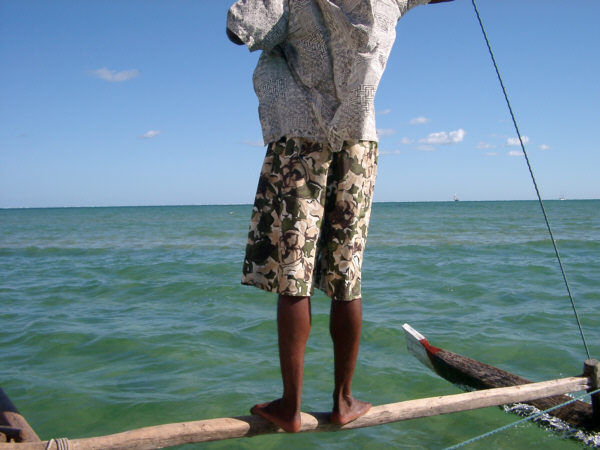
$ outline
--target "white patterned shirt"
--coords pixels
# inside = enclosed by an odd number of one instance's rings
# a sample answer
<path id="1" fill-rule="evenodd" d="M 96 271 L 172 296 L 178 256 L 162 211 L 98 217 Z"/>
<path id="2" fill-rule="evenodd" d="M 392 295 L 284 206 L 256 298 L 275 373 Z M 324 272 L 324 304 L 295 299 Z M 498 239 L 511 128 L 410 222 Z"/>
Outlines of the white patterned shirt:
<path id="1" fill-rule="evenodd" d="M 377 141 L 375 122 L 374 98 L 395 38 L 395 26 L 402 15 L 412 7 L 429 2 L 431 0 L 239 0 L 229 9 L 226 27 L 252 50 L 262 50 L 253 78 L 254 88 L 259 100 L 259 116 L 265 144 L 276 141 L 283 137 L 304 137 L 320 142 L 328 142 L 334 150 L 339 150 L 345 140 L 362 140 Z"/>

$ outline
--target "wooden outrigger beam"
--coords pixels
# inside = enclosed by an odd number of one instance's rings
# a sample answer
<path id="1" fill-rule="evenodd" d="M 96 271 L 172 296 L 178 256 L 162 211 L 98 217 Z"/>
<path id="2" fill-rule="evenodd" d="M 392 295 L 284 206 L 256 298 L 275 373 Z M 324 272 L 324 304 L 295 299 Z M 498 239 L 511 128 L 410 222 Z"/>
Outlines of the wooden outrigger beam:
<path id="1" fill-rule="evenodd" d="M 466 390 L 496 388 L 510 386 L 522 386 L 531 384 L 531 381 L 498 368 L 446 350 L 431 345 L 425 337 L 406 323 L 403 327 L 405 332 L 408 350 L 424 364 L 442 377 Z M 556 417 L 575 427 L 593 432 L 600 431 L 600 394 L 594 394 L 592 398 L 592 404 L 580 401 L 576 401 L 547 413 Z M 573 399 L 565 395 L 555 395 L 519 402 L 533 406 L 543 411 L 560 405 Z M 586 390 L 590 392 L 599 389 L 599 373 L 600 363 L 596 360 L 586 360 L 584 366 L 584 376 L 590 380 L 590 387 Z"/>
<path id="2" fill-rule="evenodd" d="M 330 413 L 302 413 L 302 425 L 301 432 L 336 431 L 373 426 L 410 419 L 426 417 L 548 397 L 569 392 L 585 390 L 591 386 L 587 377 L 571 377 L 537 383 L 414 400 L 375 406 L 366 414 L 358 419 L 341 427 L 330 423 L 329 419 Z M 185 444 L 244 437 L 281 432 L 283 431 L 258 416 L 242 416 L 231 418 L 225 418 L 159 425 L 128 431 L 106 436 L 68 440 L 55 440 L 33 443 L 0 443 L 0 450 L 84 449 L 89 450 L 147 450 Z"/>
<path id="3" fill-rule="evenodd" d="M 409 326 L 405 325 L 408 349 L 424 363 L 449 380 L 464 387 L 481 390 L 459 394 L 405 401 L 372 407 L 368 413 L 356 420 L 343 426 L 338 426 L 330 423 L 330 412 L 301 413 L 302 426 L 300 432 L 335 431 L 374 426 L 400 421 L 514 403 L 527 403 L 543 409 L 558 405 L 571 398 L 562 395 L 572 392 L 598 390 L 600 382 L 599 362 L 595 360 L 586 360 L 584 376 L 566 378 L 534 383 L 489 365 L 431 346 L 424 337 Z M 69 440 L 64 438 L 41 441 L 0 388 L 0 435 L 18 442 L 0 443 L 0 450 L 74 450 L 78 449 L 95 450 L 147 450 L 187 444 L 284 432 L 259 416 L 244 416 L 177 423 L 146 427 L 105 436 Z M 592 395 L 592 405 L 578 401 L 549 413 L 579 427 L 593 431 L 600 430 L 600 395 Z"/>

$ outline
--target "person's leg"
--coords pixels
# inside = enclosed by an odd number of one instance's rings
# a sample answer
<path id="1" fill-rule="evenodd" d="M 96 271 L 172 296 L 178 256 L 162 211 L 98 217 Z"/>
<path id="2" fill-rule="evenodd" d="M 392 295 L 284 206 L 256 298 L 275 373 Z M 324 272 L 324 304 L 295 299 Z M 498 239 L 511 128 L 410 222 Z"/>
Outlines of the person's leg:
<path id="1" fill-rule="evenodd" d="M 310 332 L 311 322 L 310 297 L 297 297 L 280 295 L 278 301 L 277 317 L 278 331 L 279 354 L 283 386 L 283 397 L 270 402 L 256 405 L 250 410 L 252 414 L 260 415 L 288 432 L 298 432 L 301 426 L 300 414 L 304 358 L 306 343 Z"/>
<path id="2" fill-rule="evenodd" d="M 325 206 L 325 216 L 319 249 L 319 271 L 317 275 L 318 286 L 332 299 L 330 322 L 330 333 L 334 344 L 335 383 L 331 419 L 332 423 L 343 425 L 365 414 L 370 409 L 371 404 L 354 399 L 350 391 L 358 353 L 362 321 L 361 276 L 362 259 L 366 241 L 371 209 L 371 201 L 377 166 L 377 143 L 365 141 L 353 142 L 344 142 L 342 150 L 334 154 L 328 176 L 328 188 Z"/>
<path id="3" fill-rule="evenodd" d="M 330 332 L 334 348 L 334 374 L 335 386 L 333 396 L 333 407 L 331 417 L 331 422 L 340 425 L 350 422 L 365 414 L 371 407 L 371 403 L 360 401 L 353 397 L 351 391 L 352 380 L 357 360 L 362 322 L 362 302 L 360 297 L 352 301 L 331 301 Z"/>

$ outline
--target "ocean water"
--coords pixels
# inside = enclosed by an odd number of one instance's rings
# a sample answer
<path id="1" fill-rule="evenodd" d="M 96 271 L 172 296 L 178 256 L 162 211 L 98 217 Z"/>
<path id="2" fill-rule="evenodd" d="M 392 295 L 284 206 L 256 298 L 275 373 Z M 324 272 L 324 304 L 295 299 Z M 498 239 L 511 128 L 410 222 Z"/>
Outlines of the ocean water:
<path id="1" fill-rule="evenodd" d="M 276 339 L 275 296 L 238 283 L 251 206 L 232 206 L 28 209 L 0 211 L 0 384 L 42 439 L 98 436 L 163 423 L 245 415 L 252 404 L 273 399 L 281 393 Z M 363 271 L 364 323 L 360 354 L 353 389 L 356 396 L 377 404 L 456 393 L 460 390 L 428 370 L 407 352 L 401 326 L 407 321 L 435 345 L 480 360 L 536 381 L 580 374 L 586 355 L 538 202 L 510 202 L 375 203 Z M 345 432 L 263 436 L 188 446 L 183 448 L 372 448 L 442 449 L 520 419 L 495 407 L 481 410 L 410 421 Z M 592 357 L 600 357 L 600 200 L 582 201 L 547 201 L 546 206 Z M 313 325 L 306 354 L 303 411 L 325 411 L 331 409 L 332 353 L 328 330 L 329 299 L 319 293 L 313 299 Z M 556 449 L 581 448 L 581 443 L 526 423 L 474 443 L 465 448 Z"/>

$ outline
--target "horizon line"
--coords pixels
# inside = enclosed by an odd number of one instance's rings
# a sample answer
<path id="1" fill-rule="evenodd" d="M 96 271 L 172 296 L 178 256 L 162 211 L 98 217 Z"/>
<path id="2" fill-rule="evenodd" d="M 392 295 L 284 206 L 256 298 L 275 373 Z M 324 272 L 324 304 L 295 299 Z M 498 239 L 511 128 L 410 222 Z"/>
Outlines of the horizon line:
<path id="1" fill-rule="evenodd" d="M 0 210 L 39 209 L 63 209 L 106 208 L 150 208 L 183 207 L 229 206 L 253 206 L 253 203 L 204 203 L 202 204 L 168 204 L 112 205 L 81 205 L 59 206 L 0 206 Z M 398 203 L 464 203 L 487 202 L 540 202 L 536 197 L 529 199 L 507 199 L 485 200 L 430 200 L 374 201 L 373 204 Z M 542 199 L 543 202 L 552 201 L 589 201 L 600 200 L 600 198 L 572 198 L 568 199 L 560 198 L 553 198 L 549 199 Z"/>

